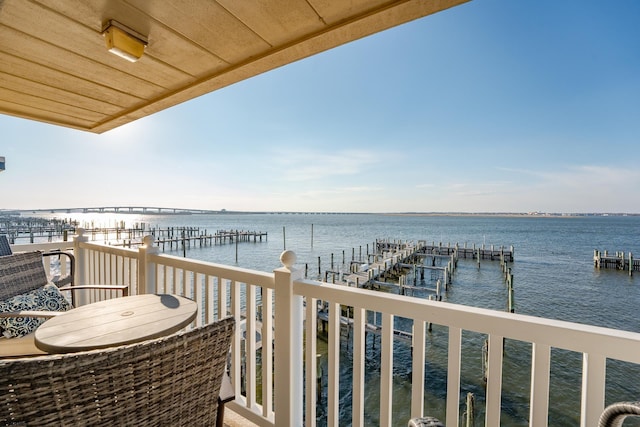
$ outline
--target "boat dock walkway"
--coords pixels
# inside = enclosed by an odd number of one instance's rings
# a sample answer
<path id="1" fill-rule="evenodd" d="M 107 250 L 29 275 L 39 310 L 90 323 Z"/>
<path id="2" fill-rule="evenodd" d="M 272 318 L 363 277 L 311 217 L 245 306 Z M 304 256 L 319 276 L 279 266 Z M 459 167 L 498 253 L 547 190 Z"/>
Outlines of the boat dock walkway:
<path id="1" fill-rule="evenodd" d="M 371 289 L 396 289 L 399 295 L 411 295 L 428 293 L 429 298 L 441 302 L 443 293 L 449 290 L 460 257 L 476 261 L 479 269 L 482 260 L 499 261 L 507 285 L 508 301 L 507 308 L 509 312 L 514 312 L 513 274 L 510 265 L 514 258 L 514 251 L 513 247 L 476 245 L 471 246 L 456 244 L 429 244 L 421 240 L 416 243 L 405 241 L 376 240 L 373 246 L 377 252 L 369 254 L 368 245 L 366 257 L 360 256 L 360 261 L 352 260 L 349 265 L 349 272 L 334 268 L 332 254 L 331 270 L 324 271 L 324 281 L 328 283 Z M 341 323 L 348 324 L 348 315 Z"/>
<path id="2" fill-rule="evenodd" d="M 115 236 L 116 240 L 133 239 L 141 239 L 145 232 L 145 223 L 136 223 L 130 227 L 125 227 L 124 222 L 113 227 L 95 227 L 93 223 L 81 224 L 77 221 L 54 218 L 9 217 L 0 219 L 0 234 L 6 234 L 11 244 L 35 243 L 45 241 L 49 242 L 60 241 L 69 241 L 72 236 L 77 233 L 77 228 L 83 228 L 85 236 L 89 237 L 92 241 L 101 240 L 108 241 L 111 236 Z"/>
<path id="3" fill-rule="evenodd" d="M 268 236 L 266 232 L 254 231 L 228 230 L 218 230 L 212 234 L 205 232 L 200 232 L 198 228 L 172 228 L 168 229 L 154 229 L 151 234 L 155 236 L 155 243 L 164 251 L 167 244 L 170 250 L 179 249 L 183 246 L 187 248 L 195 247 L 197 245 L 200 247 L 206 246 L 221 245 L 229 243 L 250 242 L 254 243 L 266 241 Z"/>
<path id="4" fill-rule="evenodd" d="M 415 263 L 416 255 L 421 249 L 423 242 L 391 242 L 383 240 L 376 240 L 376 254 L 368 254 L 368 262 L 360 262 L 352 261 L 350 265 L 350 273 L 342 274 L 339 282 L 335 282 L 335 272 L 327 272 L 334 275 L 334 283 L 338 283 L 358 287 L 371 287 L 377 281 L 385 282 L 384 277 L 393 272 L 400 272 L 405 264 L 410 263 Z"/>
<path id="5" fill-rule="evenodd" d="M 461 246 L 457 243 L 452 246 L 449 242 L 445 247 L 441 242 L 436 245 L 433 241 L 431 244 L 424 244 L 421 248 L 421 253 L 426 254 L 446 256 L 456 253 L 458 258 L 466 258 L 489 260 L 502 260 L 508 262 L 513 262 L 514 258 L 514 249 L 512 245 L 508 250 L 504 246 L 496 247 L 492 244 L 487 248 L 484 244 L 480 246 L 473 245 L 469 248 L 466 242 Z"/>
<path id="6" fill-rule="evenodd" d="M 626 257 L 624 251 L 616 251 L 614 255 L 609 255 L 608 251 L 601 252 L 597 250 L 594 250 L 594 267 L 598 269 L 615 269 L 624 271 L 628 271 L 630 276 L 633 274 L 633 271 L 640 271 L 640 259 L 634 259 L 632 254 L 630 251 Z"/>
<path id="7" fill-rule="evenodd" d="M 480 260 L 500 261 L 502 266 L 514 261 L 514 247 L 476 245 L 458 244 L 428 243 L 422 240 L 417 242 L 377 239 L 374 245 L 376 253 L 367 253 L 366 262 L 352 260 L 349 266 L 349 272 L 326 270 L 324 274 L 324 281 L 343 285 L 370 288 L 377 288 L 381 286 L 398 287 L 403 295 L 405 290 L 425 289 L 417 286 L 418 277 L 424 282 L 426 270 L 431 272 L 431 279 L 435 282 L 439 280 L 446 289 L 452 282 L 452 277 L 457 265 L 459 258 L 475 259 L 480 265 Z M 405 273 L 407 269 L 412 271 L 414 280 L 413 287 L 406 279 Z M 389 277 L 393 277 L 393 281 L 384 280 Z"/>

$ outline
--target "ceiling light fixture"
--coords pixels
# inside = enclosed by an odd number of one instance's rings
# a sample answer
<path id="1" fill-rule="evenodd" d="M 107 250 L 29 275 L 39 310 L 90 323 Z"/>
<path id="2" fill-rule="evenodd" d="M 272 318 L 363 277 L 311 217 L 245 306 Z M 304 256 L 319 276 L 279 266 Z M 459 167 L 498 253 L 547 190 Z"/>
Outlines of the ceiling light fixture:
<path id="1" fill-rule="evenodd" d="M 148 43 L 147 38 L 114 20 L 109 20 L 102 33 L 105 38 L 107 48 L 110 52 L 123 58 L 131 62 L 135 62 L 142 57 L 145 48 Z"/>

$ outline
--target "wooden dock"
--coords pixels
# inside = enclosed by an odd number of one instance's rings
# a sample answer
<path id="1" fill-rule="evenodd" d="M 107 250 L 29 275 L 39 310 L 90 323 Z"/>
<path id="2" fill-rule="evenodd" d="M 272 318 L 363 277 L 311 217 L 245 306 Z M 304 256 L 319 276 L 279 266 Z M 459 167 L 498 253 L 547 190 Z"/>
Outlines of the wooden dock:
<path id="1" fill-rule="evenodd" d="M 113 238 L 118 241 L 139 239 L 141 240 L 146 230 L 144 223 L 137 223 L 130 227 L 125 227 L 124 222 L 113 227 L 95 227 L 93 223 L 81 224 L 77 221 L 53 218 L 8 217 L 0 219 L 0 234 L 6 234 L 11 244 L 32 243 L 45 239 L 49 242 L 58 241 L 67 241 L 76 233 L 78 228 L 84 228 L 84 235 L 88 237 L 93 241 L 107 241 Z"/>
<path id="2" fill-rule="evenodd" d="M 375 253 L 369 253 L 367 248 L 366 261 L 351 261 L 348 273 L 334 270 L 332 261 L 332 269 L 324 272 L 324 280 L 328 282 L 342 284 L 349 286 L 374 288 L 382 285 L 410 289 L 416 288 L 415 279 L 413 286 L 407 283 L 392 283 L 385 280 L 387 276 L 402 276 L 403 270 L 412 269 L 416 279 L 419 273 L 423 281 L 425 276 L 425 271 L 430 271 L 433 281 L 439 280 L 446 287 L 451 284 L 453 275 L 459 258 L 478 260 L 478 267 L 481 260 L 499 261 L 502 266 L 514 261 L 514 248 L 494 245 L 469 246 L 465 243 L 461 245 L 457 243 L 453 245 L 433 242 L 429 245 L 426 241 L 411 242 L 379 239 L 374 243 Z M 441 266 L 442 262 L 447 265 Z"/>
<path id="3" fill-rule="evenodd" d="M 640 259 L 634 259 L 632 254 L 630 251 L 627 256 L 623 251 L 616 251 L 612 256 L 607 251 L 601 252 L 597 250 L 594 250 L 594 267 L 598 269 L 614 269 L 628 272 L 631 277 L 634 271 L 640 271 Z"/>
<path id="4" fill-rule="evenodd" d="M 446 246 L 442 243 L 437 243 L 433 242 L 430 244 L 423 244 L 421 251 L 424 254 L 444 255 L 447 256 L 456 253 L 458 258 L 466 258 L 488 260 L 503 260 L 507 262 L 513 262 L 514 258 L 514 250 L 513 245 L 508 249 L 503 246 L 497 247 L 493 245 L 486 247 L 484 244 L 476 247 L 476 243 L 469 247 L 466 242 L 462 246 L 457 243 L 452 246 L 448 242 Z"/>
<path id="5" fill-rule="evenodd" d="M 376 254 L 368 254 L 368 260 L 374 262 L 358 262 L 352 261 L 350 265 L 350 273 L 342 276 L 341 284 L 358 287 L 372 287 L 375 281 L 385 282 L 384 278 L 388 275 L 401 273 L 404 265 L 415 260 L 415 254 L 420 251 L 421 245 L 410 242 L 390 242 L 379 239 L 376 243 Z"/>
<path id="6" fill-rule="evenodd" d="M 255 243 L 266 241 L 268 236 L 266 232 L 254 231 L 228 230 L 218 230 L 214 233 L 207 233 L 207 230 L 202 231 L 198 228 L 178 228 L 158 229 L 152 230 L 152 235 L 156 236 L 155 243 L 164 250 L 168 244 L 170 250 L 183 248 L 202 247 L 237 243 L 242 242 L 251 242 Z"/>
<path id="7" fill-rule="evenodd" d="M 360 261 L 355 261 L 355 249 L 353 252 L 348 273 L 334 270 L 332 253 L 331 269 L 324 272 L 324 282 L 369 289 L 396 288 L 399 294 L 407 295 L 416 292 L 429 292 L 429 299 L 438 301 L 442 299 L 442 287 L 447 290 L 460 257 L 477 260 L 479 269 L 481 259 L 500 262 L 507 288 L 508 303 L 507 310 L 514 313 L 513 273 L 508 263 L 513 261 L 513 245 L 509 248 L 490 246 L 469 247 L 457 245 L 428 244 L 423 241 L 411 242 L 376 240 L 373 246 L 377 253 L 369 253 L 368 244 L 366 257 L 360 256 Z M 349 307 L 341 307 L 340 323 L 348 333 L 353 329 L 353 320 Z M 323 305 L 318 305 L 317 321 L 324 332 L 329 319 L 328 309 Z M 393 338 L 412 345 L 412 333 L 400 330 L 393 330 Z M 365 323 L 365 332 L 381 335 L 381 327 L 375 323 Z M 430 272 L 434 286 L 417 286 L 418 276 L 423 284 L 425 280 L 425 272 Z M 407 279 L 412 275 L 407 271 L 411 271 L 415 282 L 411 285 Z M 398 282 L 390 282 L 384 279 L 390 276 Z M 428 323 L 428 330 L 431 331 L 432 324 Z"/>
<path id="8" fill-rule="evenodd" d="M 515 312 L 513 277 L 512 269 L 510 265 L 514 258 L 514 250 L 512 245 L 507 249 L 503 246 L 471 246 L 455 244 L 428 244 L 424 241 L 412 242 L 377 240 L 373 246 L 377 253 L 369 253 L 368 244 L 366 257 L 359 256 L 360 261 L 352 260 L 349 265 L 349 272 L 334 268 L 332 254 L 331 270 L 324 271 L 324 282 L 370 289 L 396 289 L 399 295 L 414 295 L 417 291 L 423 296 L 426 291 L 429 298 L 441 302 L 443 293 L 449 290 L 459 257 L 475 260 L 479 269 L 482 260 L 499 261 L 507 288 L 507 312 Z M 320 270 L 320 261 L 317 266 Z M 318 271 L 319 279 L 322 280 Z"/>
<path id="9" fill-rule="evenodd" d="M 93 222 L 80 224 L 79 222 L 66 219 L 10 216 L 0 217 L 0 234 L 6 234 L 11 244 L 23 243 L 26 239 L 30 243 L 47 238 L 47 241 L 68 241 L 75 233 L 78 228 L 84 228 L 84 234 L 92 241 L 104 241 L 116 246 L 132 247 L 141 245 L 143 236 L 149 234 L 154 235 L 156 244 L 164 250 L 168 247 L 174 249 L 220 245 L 241 242 L 259 242 L 266 241 L 268 236 L 266 232 L 239 230 L 218 230 L 212 233 L 198 227 L 169 227 L 165 228 L 151 227 L 144 223 L 136 223 L 130 227 L 126 227 L 124 221 L 108 227 L 95 226 Z"/>
<path id="10" fill-rule="evenodd" d="M 452 281 L 453 273 L 457 265 L 457 258 L 453 252 L 450 256 L 425 254 L 420 252 L 424 242 L 405 242 L 399 241 L 377 240 L 373 246 L 377 252 L 372 254 L 367 251 L 366 262 L 352 260 L 349 265 L 349 272 L 335 271 L 332 264 L 332 269 L 324 271 L 324 281 L 330 283 L 377 290 L 384 288 L 391 289 L 396 289 L 399 295 L 413 295 L 417 292 L 432 292 L 436 300 L 442 300 L 441 291 L 447 290 Z M 429 271 L 434 286 L 419 286 L 418 279 L 423 285 L 425 280 L 425 271 Z M 425 265 L 424 261 L 426 257 L 431 258 L 430 265 Z M 412 275 L 413 283 L 407 278 Z"/>

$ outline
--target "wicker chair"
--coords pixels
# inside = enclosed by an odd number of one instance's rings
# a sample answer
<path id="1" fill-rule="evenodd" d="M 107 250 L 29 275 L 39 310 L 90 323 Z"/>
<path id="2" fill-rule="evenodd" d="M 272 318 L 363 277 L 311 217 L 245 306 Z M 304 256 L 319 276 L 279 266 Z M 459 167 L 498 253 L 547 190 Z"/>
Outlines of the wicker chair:
<path id="1" fill-rule="evenodd" d="M 53 277 L 51 281 L 59 287 L 74 285 L 75 258 L 72 253 L 67 252 L 56 249 L 51 251 L 41 252 L 43 257 L 52 257 L 56 256 L 58 257 L 64 256 L 69 259 L 69 275 L 58 277 Z M 13 253 L 6 235 L 0 235 L 0 257 L 14 254 Z"/>
<path id="2" fill-rule="evenodd" d="M 631 416 L 640 416 L 640 402 L 619 402 L 608 406 L 603 412 L 599 421 L 599 427 L 621 427 L 626 417 Z"/>
<path id="3" fill-rule="evenodd" d="M 17 253 L 6 256 L 0 256 L 0 301 L 4 301 L 19 295 L 27 293 L 43 287 L 48 283 L 46 272 L 42 260 L 42 253 L 37 251 Z M 0 337 L 0 357 L 17 357 L 42 354 L 44 353 L 36 348 L 33 342 L 33 333 L 27 336 L 16 338 L 8 338 Z M 128 295 L 128 287 L 123 285 L 89 285 L 83 286 L 69 285 L 59 288 L 63 291 L 72 291 L 84 289 L 94 289 L 117 290 L 122 291 L 123 296 Z M 0 312 L 0 317 L 28 317 L 32 318 L 36 317 L 49 318 L 59 314 L 52 311 L 29 311 Z"/>
<path id="4" fill-rule="evenodd" d="M 129 426 L 212 426 L 216 424 L 218 397 L 234 326 L 234 319 L 229 317 L 207 325 L 159 339 L 103 350 L 0 361 L 0 425 L 58 426 L 65 425 L 102 426 L 108 425 Z"/>
<path id="5" fill-rule="evenodd" d="M 12 253 L 11 246 L 10 248 L 9 242 L 6 235 L 0 235 L 0 256 L 2 256 L 11 255 Z"/>

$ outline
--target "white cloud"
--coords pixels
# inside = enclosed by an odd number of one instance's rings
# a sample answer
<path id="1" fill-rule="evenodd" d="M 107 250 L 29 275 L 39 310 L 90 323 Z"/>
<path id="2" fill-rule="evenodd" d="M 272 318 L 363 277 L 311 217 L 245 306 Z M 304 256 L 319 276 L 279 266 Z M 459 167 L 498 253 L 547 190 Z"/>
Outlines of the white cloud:
<path id="1" fill-rule="evenodd" d="M 423 183 L 421 184 L 417 184 L 415 187 L 418 189 L 429 189 L 436 188 L 437 186 L 436 184 L 430 183 Z"/>
<path id="2" fill-rule="evenodd" d="M 364 150 L 342 150 L 328 153 L 322 151 L 304 150 L 277 152 L 270 161 L 274 162 L 280 170 L 282 179 L 290 181 L 308 181 L 312 180 L 319 181 L 328 177 L 339 175 L 357 175 L 376 164 L 384 162 L 384 155 L 378 152 L 374 153 Z"/>
<path id="3" fill-rule="evenodd" d="M 640 208 L 639 201 L 629 196 L 631 190 L 640 186 L 640 171 L 634 169 L 593 165 L 572 165 L 558 170 L 500 169 L 514 174 L 514 184 L 510 189 L 508 199 L 495 202 L 500 205 L 515 211 L 524 211 L 537 210 L 551 212 L 637 212 Z M 516 179 L 518 175 L 525 176 L 526 180 Z"/>

